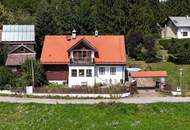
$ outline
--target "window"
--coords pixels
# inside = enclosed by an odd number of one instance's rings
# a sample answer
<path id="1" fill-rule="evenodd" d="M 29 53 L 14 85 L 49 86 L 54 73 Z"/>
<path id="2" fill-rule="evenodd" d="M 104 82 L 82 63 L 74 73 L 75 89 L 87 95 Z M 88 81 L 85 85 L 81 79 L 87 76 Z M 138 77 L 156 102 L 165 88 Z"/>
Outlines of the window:
<path id="1" fill-rule="evenodd" d="M 99 73 L 100 75 L 104 75 L 105 73 L 105 67 L 100 67 L 99 69 Z"/>
<path id="2" fill-rule="evenodd" d="M 182 32 L 182 34 L 183 36 L 187 36 L 188 34 L 188 32 Z"/>
<path id="3" fill-rule="evenodd" d="M 17 72 L 17 68 L 11 68 L 11 70 L 13 73 Z"/>
<path id="4" fill-rule="evenodd" d="M 84 69 L 79 69 L 79 77 L 84 77 Z"/>
<path id="5" fill-rule="evenodd" d="M 87 69 L 86 72 L 86 77 L 92 77 L 92 70 L 91 69 Z"/>
<path id="6" fill-rule="evenodd" d="M 116 68 L 114 67 L 110 67 L 110 74 L 112 75 L 116 75 Z"/>
<path id="7" fill-rule="evenodd" d="M 19 49 L 21 50 L 19 51 L 24 52 L 25 51 L 23 47 Z"/>
<path id="8" fill-rule="evenodd" d="M 77 70 L 76 69 L 72 69 L 71 72 L 72 72 L 71 75 L 73 77 L 77 77 Z"/>

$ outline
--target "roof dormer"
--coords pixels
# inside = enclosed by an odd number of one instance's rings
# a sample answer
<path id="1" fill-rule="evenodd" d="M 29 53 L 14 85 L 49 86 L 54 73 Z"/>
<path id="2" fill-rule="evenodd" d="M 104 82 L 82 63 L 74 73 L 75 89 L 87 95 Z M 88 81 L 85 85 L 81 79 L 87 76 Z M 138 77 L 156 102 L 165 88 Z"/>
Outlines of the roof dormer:
<path id="1" fill-rule="evenodd" d="M 97 50 L 90 42 L 83 38 L 84 39 L 82 39 L 71 47 L 70 49 L 69 47 L 68 53 L 69 51 L 70 63 L 75 64 L 93 64 L 94 62 L 95 56 L 95 52 L 96 54 Z"/>

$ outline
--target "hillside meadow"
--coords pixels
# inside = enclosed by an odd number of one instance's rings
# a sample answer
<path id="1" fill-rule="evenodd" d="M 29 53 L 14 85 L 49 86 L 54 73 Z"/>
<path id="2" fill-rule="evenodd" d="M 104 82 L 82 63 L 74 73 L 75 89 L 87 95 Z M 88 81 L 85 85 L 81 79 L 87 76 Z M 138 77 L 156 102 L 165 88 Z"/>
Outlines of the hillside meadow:
<path id="1" fill-rule="evenodd" d="M 173 90 L 175 87 L 179 86 L 180 73 L 179 69 L 182 68 L 183 68 L 183 81 L 182 79 L 183 84 L 182 89 L 185 90 L 190 90 L 190 66 L 189 64 L 183 65 L 173 64 L 175 63 L 169 62 L 161 62 L 157 63 L 152 63 L 151 66 L 151 70 L 163 70 L 167 71 L 168 75 L 167 80 L 170 85 L 172 85 Z"/>
<path id="2" fill-rule="evenodd" d="M 32 104 L 0 103 L 0 129 L 5 130 L 189 130 L 190 126 L 190 103 L 161 103 L 140 105 L 128 104 L 118 104 L 112 103 L 108 104 L 84 105 L 60 105 Z"/>
<path id="3" fill-rule="evenodd" d="M 190 89 L 190 64 L 177 64 L 170 62 L 162 62 L 150 63 L 146 63 L 143 61 L 139 61 L 129 58 L 128 61 L 129 66 L 136 67 L 138 67 L 142 69 L 142 70 L 149 71 L 147 70 L 156 71 L 167 71 L 168 77 L 166 79 L 167 83 L 170 84 L 173 90 L 176 89 L 177 86 L 179 86 L 180 72 L 179 68 L 183 68 L 183 71 L 182 90 L 186 90 L 189 91 Z M 155 80 L 157 80 L 156 78 Z"/>

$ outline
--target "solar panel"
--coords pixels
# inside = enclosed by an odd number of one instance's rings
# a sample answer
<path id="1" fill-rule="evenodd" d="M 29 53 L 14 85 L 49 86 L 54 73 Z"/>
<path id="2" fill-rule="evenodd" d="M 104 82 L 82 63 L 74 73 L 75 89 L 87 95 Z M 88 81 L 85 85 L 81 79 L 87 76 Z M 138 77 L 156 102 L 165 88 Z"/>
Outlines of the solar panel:
<path id="1" fill-rule="evenodd" d="M 35 41 L 35 29 L 34 25 L 3 25 L 2 35 L 2 39 L 0 40 L 5 41 Z"/>

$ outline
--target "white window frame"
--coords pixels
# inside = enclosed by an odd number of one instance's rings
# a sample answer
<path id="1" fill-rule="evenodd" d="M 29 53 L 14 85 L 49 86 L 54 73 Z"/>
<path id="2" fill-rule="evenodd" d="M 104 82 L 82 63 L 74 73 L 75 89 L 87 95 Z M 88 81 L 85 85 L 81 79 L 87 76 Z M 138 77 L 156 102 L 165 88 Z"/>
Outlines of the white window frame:
<path id="1" fill-rule="evenodd" d="M 85 77 L 85 70 L 83 69 L 79 69 L 79 77 Z M 83 75 L 80 74 L 80 71 L 83 71 Z"/>
<path id="2" fill-rule="evenodd" d="M 92 77 L 92 69 L 86 69 L 86 77 Z M 90 72 L 90 73 L 89 74 L 89 72 Z"/>
<path id="3" fill-rule="evenodd" d="M 186 31 L 182 31 L 184 32 L 181 32 L 183 37 L 187 37 L 188 36 L 188 32 Z M 185 32 L 186 35 L 184 35 Z"/>
<path id="4" fill-rule="evenodd" d="M 77 77 L 77 69 L 71 69 L 71 77 Z M 76 76 L 73 76 L 73 71 L 76 71 Z"/>
<path id="5" fill-rule="evenodd" d="M 99 67 L 99 75 L 105 75 L 105 67 Z M 102 70 L 101 69 L 102 69 Z M 103 71 L 102 71 L 103 70 Z"/>
<path id="6" fill-rule="evenodd" d="M 116 67 L 110 67 L 110 75 L 116 75 Z M 113 72 L 113 70 L 114 70 L 114 71 Z"/>

